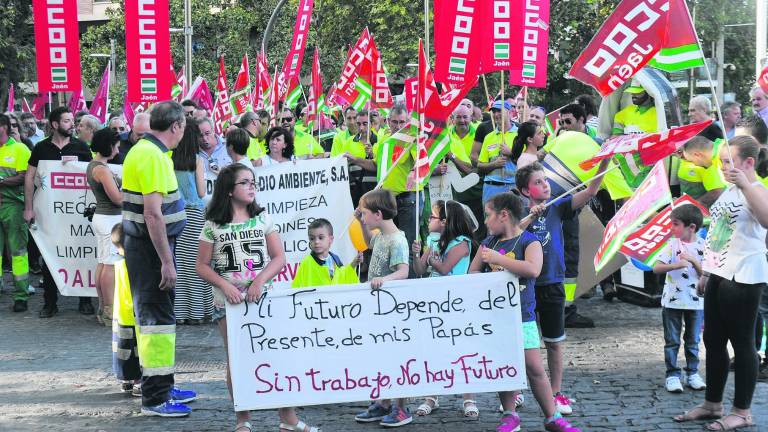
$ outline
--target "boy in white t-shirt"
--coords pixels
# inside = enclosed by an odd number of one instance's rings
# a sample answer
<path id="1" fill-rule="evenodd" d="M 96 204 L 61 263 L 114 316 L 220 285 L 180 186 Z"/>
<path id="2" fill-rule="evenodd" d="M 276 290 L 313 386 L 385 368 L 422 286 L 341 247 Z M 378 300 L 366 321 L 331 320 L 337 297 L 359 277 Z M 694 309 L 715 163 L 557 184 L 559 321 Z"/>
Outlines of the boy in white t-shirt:
<path id="1" fill-rule="evenodd" d="M 666 367 L 666 390 L 677 394 L 683 391 L 683 385 L 681 381 L 681 370 L 677 365 L 677 360 L 683 323 L 686 327 L 683 335 L 686 366 L 687 386 L 694 390 L 702 390 L 706 388 L 706 384 L 698 373 L 699 360 L 698 356 L 703 318 L 703 293 L 697 291 L 697 283 L 702 272 L 701 265 L 704 254 L 704 240 L 696 235 L 703 222 L 703 215 L 699 208 L 694 205 L 686 204 L 674 208 L 671 213 L 671 230 L 673 237 L 661 252 L 653 269 L 653 273 L 667 273 L 662 298 L 662 319 L 664 330 L 665 347 L 664 351 Z"/>

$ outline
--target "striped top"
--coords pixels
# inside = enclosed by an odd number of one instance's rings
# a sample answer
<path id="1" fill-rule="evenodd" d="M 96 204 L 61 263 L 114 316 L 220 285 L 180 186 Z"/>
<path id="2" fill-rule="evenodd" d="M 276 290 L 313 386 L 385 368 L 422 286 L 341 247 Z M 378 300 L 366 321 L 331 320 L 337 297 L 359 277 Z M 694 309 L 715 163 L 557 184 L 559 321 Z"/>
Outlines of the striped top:
<path id="1" fill-rule="evenodd" d="M 145 238 L 149 237 L 144 218 L 144 204 L 145 196 L 157 192 L 163 195 L 161 209 L 168 237 L 174 237 L 180 235 L 185 225 L 186 217 L 184 200 L 178 191 L 178 185 L 169 151 L 165 145 L 155 137 L 148 133 L 131 148 L 126 157 L 123 166 L 123 225 L 126 235 Z"/>

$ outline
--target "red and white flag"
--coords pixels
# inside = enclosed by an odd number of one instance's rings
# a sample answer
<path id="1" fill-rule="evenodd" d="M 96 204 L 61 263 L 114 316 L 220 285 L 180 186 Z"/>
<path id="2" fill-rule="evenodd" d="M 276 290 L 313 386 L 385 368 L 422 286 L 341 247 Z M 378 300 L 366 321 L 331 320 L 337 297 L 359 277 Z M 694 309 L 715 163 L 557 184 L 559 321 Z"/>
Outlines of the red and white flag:
<path id="1" fill-rule="evenodd" d="M 419 79 L 416 77 L 411 77 L 404 80 L 404 94 L 405 104 L 408 111 L 411 112 L 416 110 L 417 96 L 418 89 L 419 85 Z"/>
<path id="2" fill-rule="evenodd" d="M 268 92 L 272 80 L 270 76 L 266 56 L 263 52 L 259 52 L 257 59 L 257 63 L 255 83 L 251 96 L 251 104 L 254 110 L 259 110 L 264 109 L 268 98 Z"/>
<path id="3" fill-rule="evenodd" d="M 74 113 L 80 112 L 81 111 L 88 112 L 88 110 L 83 90 L 81 89 L 72 93 L 71 93 L 68 105 L 69 109 Z"/>
<path id="4" fill-rule="evenodd" d="M 658 255 L 671 237 L 671 227 L 672 223 L 670 217 L 673 208 L 683 205 L 694 205 L 700 209 L 705 219 L 710 216 L 708 209 L 686 194 L 685 194 L 655 216 L 651 220 L 636 231 L 628 235 L 620 248 L 620 252 L 626 256 L 639 261 L 650 267 L 654 264 Z"/>
<path id="5" fill-rule="evenodd" d="M 394 104 L 387 77 L 386 72 L 383 66 L 382 58 L 373 38 L 371 38 L 370 51 L 371 60 L 369 65 L 371 69 L 370 80 L 372 89 L 371 94 L 371 99 L 370 103 L 372 108 L 392 108 Z"/>
<path id="6" fill-rule="evenodd" d="M 43 92 L 38 95 L 33 101 L 31 108 L 31 112 L 32 112 L 36 119 L 40 120 L 45 119 L 46 115 L 45 114 L 46 110 L 45 108 L 48 103 L 49 105 L 51 101 L 51 97 L 49 92 Z"/>
<path id="7" fill-rule="evenodd" d="M 460 86 L 474 79 L 480 72 L 480 58 L 478 54 L 483 48 L 484 15 L 485 11 L 483 4 L 492 2 L 477 0 L 442 0 L 435 2 L 434 16 L 435 79 L 440 82 Z"/>
<path id="8" fill-rule="evenodd" d="M 241 64 L 236 80 L 232 88 L 232 93 L 230 97 L 233 113 L 235 115 L 241 114 L 247 111 L 250 107 L 250 100 L 251 96 L 250 87 L 250 70 L 247 52 L 243 58 Z"/>
<path id="9" fill-rule="evenodd" d="M 15 103 L 15 92 L 13 83 L 10 83 L 9 85 L 8 100 L 6 112 L 12 112 L 14 111 Z"/>
<path id="10" fill-rule="evenodd" d="M 643 164 L 649 166 L 679 150 L 685 143 L 711 124 L 714 120 L 708 120 L 703 122 L 672 128 L 664 132 L 647 134 L 623 135 L 605 142 L 598 153 L 593 157 L 578 164 L 582 169 L 589 170 L 606 158 L 611 158 L 617 155 L 638 154 Z"/>
<path id="11" fill-rule="evenodd" d="M 761 88 L 765 94 L 768 94 L 768 66 L 767 66 L 761 71 L 760 75 L 757 80 L 757 83 Z"/>
<path id="12" fill-rule="evenodd" d="M 290 49 L 284 61 L 282 71 L 286 82 L 288 82 L 293 78 L 298 78 L 300 72 L 309 31 L 313 7 L 313 0 L 299 0 L 296 20 L 295 22 L 293 36 Z"/>
<path id="13" fill-rule="evenodd" d="M 515 42 L 511 44 L 512 67 L 509 74 L 509 84 L 540 88 L 545 88 L 547 83 L 547 75 L 550 10 L 550 0 L 529 0 L 513 2 L 513 15 L 518 22 L 511 30 L 518 32 L 512 34 L 512 38 Z"/>
<path id="14" fill-rule="evenodd" d="M 333 103 L 345 107 L 352 104 L 358 110 L 364 108 L 371 96 L 371 87 L 368 81 L 371 77 L 361 77 L 361 69 L 366 61 L 370 62 L 371 58 L 370 47 L 372 39 L 367 27 L 365 28 L 358 39 L 356 43 L 351 49 L 342 70 L 340 79 L 337 83 Z"/>
<path id="15" fill-rule="evenodd" d="M 232 114 L 228 89 L 224 59 L 222 55 L 219 62 L 220 66 L 217 82 L 217 88 L 216 99 L 213 112 L 214 131 L 217 135 L 221 135 L 225 127 L 231 118 Z"/>
<path id="16" fill-rule="evenodd" d="M 78 6 L 76 0 L 32 0 L 34 24 L 38 91 L 42 93 L 53 91 L 59 92 L 74 91 L 82 89 L 78 18 Z"/>
<path id="17" fill-rule="evenodd" d="M 90 114 L 95 116 L 103 125 L 106 121 L 106 117 L 109 110 L 110 69 L 111 64 L 109 61 L 104 71 L 97 91 L 91 104 L 89 111 Z"/>
<path id="18" fill-rule="evenodd" d="M 662 207 L 671 202 L 672 198 L 663 161 L 659 161 L 629 199 L 625 203 L 607 225 L 593 262 L 598 273 L 605 265 L 620 249 L 627 236 L 640 224 Z"/>
<path id="19" fill-rule="evenodd" d="M 318 121 L 319 119 L 319 108 L 318 106 L 320 98 L 322 94 L 322 79 L 320 70 L 319 55 L 319 51 L 317 46 L 314 51 L 312 67 L 312 81 L 309 93 L 307 111 L 309 118 Z"/>
<path id="20" fill-rule="evenodd" d="M 181 95 L 177 99 L 180 103 L 186 96 L 189 90 L 189 83 L 187 82 L 185 70 L 185 66 L 184 65 L 176 76 L 176 80 L 177 84 L 181 87 Z"/>
<path id="21" fill-rule="evenodd" d="M 146 102 L 155 103 L 171 99 L 172 88 L 175 80 L 175 74 L 168 72 L 173 70 L 171 59 L 170 40 L 169 0 L 125 0 L 126 79 L 129 102 Z"/>
<path id="22" fill-rule="evenodd" d="M 127 94 L 124 96 L 123 113 L 127 124 L 132 128 L 134 120 L 136 114 L 132 105 L 129 101 L 128 102 Z"/>
<path id="23" fill-rule="evenodd" d="M 29 105 L 26 99 L 27 98 L 22 98 L 22 112 L 25 113 L 32 113 L 31 107 Z"/>
<path id="24" fill-rule="evenodd" d="M 214 110 L 214 105 L 210 90 L 206 80 L 203 78 L 198 76 L 191 86 L 185 98 L 195 102 L 198 106 L 211 112 Z"/>
<path id="25" fill-rule="evenodd" d="M 664 44 L 668 19 L 669 2 L 637 0 L 622 0 L 574 63 L 569 73 L 570 76 L 596 89 L 602 96 L 606 96 L 620 87 L 629 80 L 658 53 Z"/>

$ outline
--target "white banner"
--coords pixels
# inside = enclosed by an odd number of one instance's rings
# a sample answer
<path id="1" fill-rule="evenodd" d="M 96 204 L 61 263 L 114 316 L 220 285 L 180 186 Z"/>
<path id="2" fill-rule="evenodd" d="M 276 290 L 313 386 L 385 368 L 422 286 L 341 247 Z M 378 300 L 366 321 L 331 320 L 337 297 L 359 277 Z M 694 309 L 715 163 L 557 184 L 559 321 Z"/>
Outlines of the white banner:
<path id="1" fill-rule="evenodd" d="M 274 288 L 289 288 L 299 263 L 309 252 L 307 227 L 316 218 L 328 218 L 335 230 L 335 240 L 331 249 L 347 264 L 357 255 L 346 230 L 353 211 L 349 187 L 347 165 L 343 157 L 331 159 L 304 160 L 258 168 L 258 185 L 257 202 L 266 208 L 279 230 L 283 241 L 288 263 L 275 280 Z M 95 296 L 96 241 L 91 225 L 81 212 L 96 200 L 88 187 L 85 172 L 88 163 L 80 162 L 41 161 L 38 167 L 37 190 L 33 203 L 36 215 L 36 229 L 30 230 L 62 294 L 66 296 Z M 212 192 L 215 176 L 206 178 L 206 189 Z M 109 165 L 113 172 L 122 173 L 122 165 Z"/>
<path id="2" fill-rule="evenodd" d="M 491 392 L 522 389 L 527 386 L 524 360 L 518 282 L 508 271 L 491 273 L 387 282 L 379 291 L 371 291 L 368 284 L 361 284 L 265 292 L 258 303 L 227 305 L 228 350 L 236 411 L 432 395 Z"/>
<path id="3" fill-rule="evenodd" d="M 286 256 L 286 265 L 281 273 L 275 278 L 274 289 L 289 288 L 301 260 L 310 253 L 307 228 L 314 219 L 324 218 L 330 221 L 334 229 L 334 242 L 331 250 L 338 255 L 346 265 L 355 257 L 356 252 L 346 231 L 353 213 L 352 201 L 350 193 L 347 163 L 342 155 L 332 159 L 322 159 L 300 160 L 256 168 L 257 177 L 257 202 L 264 207 L 278 228 L 283 242 Z"/>
<path id="4" fill-rule="evenodd" d="M 96 201 L 87 183 L 86 173 L 87 162 L 40 161 L 35 182 L 38 187 L 33 200 L 33 206 L 35 213 L 35 222 L 30 231 L 46 263 L 61 294 L 65 296 L 96 296 L 95 283 L 95 273 L 97 262 L 97 243 L 90 223 L 82 214 L 84 209 Z M 122 174 L 122 165 L 109 165 L 110 169 L 120 175 Z"/>

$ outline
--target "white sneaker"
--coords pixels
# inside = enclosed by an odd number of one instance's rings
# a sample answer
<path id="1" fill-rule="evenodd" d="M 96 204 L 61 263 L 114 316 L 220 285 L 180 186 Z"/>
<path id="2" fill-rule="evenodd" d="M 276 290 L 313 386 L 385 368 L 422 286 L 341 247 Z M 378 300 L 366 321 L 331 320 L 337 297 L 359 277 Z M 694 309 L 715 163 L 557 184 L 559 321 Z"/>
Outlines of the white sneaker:
<path id="1" fill-rule="evenodd" d="M 680 378 L 675 376 L 670 377 L 666 378 L 666 391 L 673 393 L 682 393 L 684 390 Z"/>
<path id="2" fill-rule="evenodd" d="M 687 386 L 694 390 L 698 391 L 706 389 L 706 383 L 698 373 L 695 373 L 687 376 Z"/>
<path id="3" fill-rule="evenodd" d="M 555 406 L 557 411 L 562 415 L 570 415 L 574 412 L 571 406 L 572 402 L 569 398 L 561 393 L 558 393 L 554 395 Z"/>

